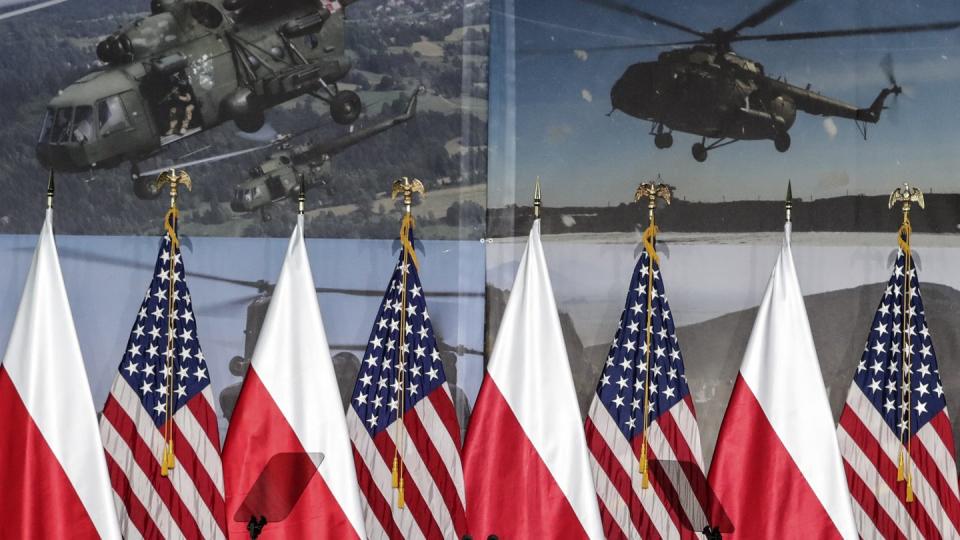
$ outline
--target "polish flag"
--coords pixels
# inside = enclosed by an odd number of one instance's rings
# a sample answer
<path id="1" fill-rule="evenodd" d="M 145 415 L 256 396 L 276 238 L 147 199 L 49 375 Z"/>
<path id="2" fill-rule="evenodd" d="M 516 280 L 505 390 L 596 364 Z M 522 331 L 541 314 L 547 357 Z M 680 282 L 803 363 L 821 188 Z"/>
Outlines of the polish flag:
<path id="1" fill-rule="evenodd" d="M 4 418 L 0 434 L 0 534 L 5 538 L 79 539 L 120 538 L 112 490 L 101 443 L 94 405 L 63 280 L 53 233 L 52 212 L 49 208 L 29 272 L 14 325 L 0 369 L 0 410 Z"/>
<path id="2" fill-rule="evenodd" d="M 352 450 L 328 344 L 324 330 L 303 235 L 303 221 L 301 215 L 291 238 L 286 255 L 227 434 L 223 454 L 229 536 L 247 538 L 246 516 L 264 516 L 268 520 L 259 538 L 326 538 L 337 539 L 364 538 L 365 534 Z"/>
<path id="3" fill-rule="evenodd" d="M 495 534 L 507 539 L 536 538 L 603 538 L 603 531 L 576 394 L 540 237 L 540 220 L 535 220 L 504 314 L 468 430 L 464 453 L 468 529 L 477 538 Z"/>
<path id="4" fill-rule="evenodd" d="M 709 474 L 709 481 L 733 526 L 733 534 L 723 534 L 724 538 L 858 538 L 833 419 L 792 256 L 790 242 L 791 225 L 786 223 L 783 245 L 760 306 L 740 371 L 724 416 Z"/>

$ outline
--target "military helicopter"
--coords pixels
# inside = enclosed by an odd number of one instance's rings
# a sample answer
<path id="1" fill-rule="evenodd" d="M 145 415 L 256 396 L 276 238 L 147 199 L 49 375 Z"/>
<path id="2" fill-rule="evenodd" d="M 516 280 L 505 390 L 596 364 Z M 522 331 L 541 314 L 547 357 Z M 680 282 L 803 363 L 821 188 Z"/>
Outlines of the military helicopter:
<path id="1" fill-rule="evenodd" d="M 616 50 L 689 46 L 661 53 L 656 61 L 636 63 L 627 68 L 610 90 L 612 111 L 619 110 L 631 116 L 653 122 L 650 132 L 658 149 L 669 148 L 673 142 L 672 130 L 700 135 L 702 140 L 692 145 L 692 156 L 701 163 L 707 159 L 708 151 L 742 140 L 772 140 L 777 151 L 786 153 L 792 141 L 788 132 L 795 120 L 798 111 L 813 115 L 852 119 L 866 139 L 866 124 L 878 122 L 887 96 L 900 94 L 903 90 L 897 83 L 889 63 L 885 67 L 890 86 L 882 89 L 869 107 L 860 108 L 812 91 L 809 86 L 799 87 L 766 75 L 762 64 L 738 55 L 731 49 L 731 43 L 761 40 L 775 42 L 855 36 L 950 30 L 960 27 L 960 21 L 833 30 L 749 35 L 741 35 L 742 30 L 757 27 L 798 0 L 772 0 L 729 29 L 719 28 L 705 32 L 639 9 L 618 0 L 582 0 L 609 10 L 632 16 L 693 35 L 696 39 L 676 42 L 599 47 L 592 50 Z"/>
<path id="2" fill-rule="evenodd" d="M 344 8 L 357 0 L 269 0 L 150 0 L 151 15 L 137 20 L 101 41 L 96 48 L 98 58 L 106 67 L 90 72 L 58 93 L 49 103 L 36 146 L 37 159 L 48 169 L 65 172 L 80 172 L 98 168 L 111 168 L 130 160 L 135 193 L 142 198 L 155 198 L 160 194 L 152 178 L 139 177 L 137 162 L 159 152 L 165 145 L 232 120 L 241 131 L 256 132 L 264 123 L 264 110 L 307 93 L 327 103 L 334 121 L 350 125 L 361 112 L 362 103 L 355 91 L 339 90 L 336 84 L 352 67 L 344 49 Z"/>
<path id="3" fill-rule="evenodd" d="M 407 122 L 415 116 L 418 96 L 424 89 L 420 88 L 411 97 L 403 113 L 369 127 L 356 129 L 342 136 L 329 140 L 314 141 L 293 145 L 291 140 L 313 129 L 294 134 L 279 136 L 276 141 L 265 145 L 173 165 L 169 165 L 140 173 L 143 177 L 149 177 L 170 168 L 180 169 L 194 165 L 233 158 L 249 153 L 272 148 L 277 149 L 268 158 L 250 170 L 250 179 L 236 185 L 230 207 L 236 213 L 246 213 L 260 211 L 264 221 L 270 221 L 269 207 L 274 203 L 290 198 L 299 193 L 302 184 L 306 188 L 325 183 L 331 176 L 330 158 L 348 148 L 400 124 Z"/>
<path id="4" fill-rule="evenodd" d="M 272 203 L 288 198 L 299 193 L 301 182 L 306 188 L 323 183 L 332 176 L 330 158 L 350 147 L 411 119 L 416 114 L 417 96 L 416 92 L 410 100 L 404 113 L 367 128 L 358 129 L 334 140 L 309 142 L 294 146 L 287 142 L 281 145 L 280 149 L 259 165 L 251 169 L 250 174 L 251 178 L 236 186 L 230 207 L 234 212 L 243 213 L 260 210 L 264 221 L 271 219 L 267 209 Z"/>

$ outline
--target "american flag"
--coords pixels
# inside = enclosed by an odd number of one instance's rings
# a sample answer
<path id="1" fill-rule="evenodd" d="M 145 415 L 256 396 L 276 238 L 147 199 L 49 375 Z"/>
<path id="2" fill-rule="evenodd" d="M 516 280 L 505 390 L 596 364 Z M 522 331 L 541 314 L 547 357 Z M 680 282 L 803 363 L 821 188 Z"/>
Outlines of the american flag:
<path id="1" fill-rule="evenodd" d="M 841 416 L 838 434 L 846 475 L 854 503 L 854 511 L 861 538 L 914 538 L 919 539 L 960 538 L 960 510 L 954 442 L 938 365 L 924 311 L 916 271 L 901 248 L 894 269 L 876 313 Z M 908 501 L 908 480 L 914 501 Z M 903 354 L 905 333 L 908 354 Z"/>
<path id="2" fill-rule="evenodd" d="M 701 452 L 700 436 L 693 403 L 685 377 L 682 358 L 658 265 L 645 248 L 636 266 L 624 307 L 586 422 L 587 438 L 604 528 L 608 539 L 690 538 L 708 524 L 704 508 L 710 508 Z M 644 401 L 647 408 L 646 454 L 649 467 L 649 486 L 644 488 L 640 469 L 644 443 Z M 649 349 L 646 343 L 649 313 Z M 643 391 L 648 383 L 649 395 Z"/>
<path id="3" fill-rule="evenodd" d="M 100 428 L 124 538 L 225 538 L 225 510 L 219 434 L 208 369 L 198 341 L 196 322 L 179 249 L 171 244 L 171 236 L 166 234 L 161 243 L 152 280 L 137 314 L 124 356 L 104 407 Z M 173 442 L 173 468 L 162 475 L 169 440 Z M 172 298 L 174 312 L 171 322 L 168 309 Z"/>
<path id="4" fill-rule="evenodd" d="M 402 249 L 399 262 L 395 268 L 377 314 L 351 399 L 347 422 L 353 446 L 358 479 L 362 491 L 366 532 L 370 539 L 460 538 L 466 531 L 464 487 L 460 447 L 460 429 L 438 350 L 415 260 Z M 398 474 L 396 487 L 393 482 L 394 469 Z M 399 505 L 402 492 L 403 508 Z"/>

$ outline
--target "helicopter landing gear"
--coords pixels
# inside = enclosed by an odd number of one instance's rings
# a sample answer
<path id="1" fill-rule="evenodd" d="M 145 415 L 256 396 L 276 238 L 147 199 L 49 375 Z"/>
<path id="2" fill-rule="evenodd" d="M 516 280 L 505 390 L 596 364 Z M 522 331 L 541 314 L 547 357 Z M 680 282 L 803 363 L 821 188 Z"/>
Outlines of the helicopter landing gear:
<path id="1" fill-rule="evenodd" d="M 331 115 L 335 122 L 344 125 L 348 125 L 354 122 L 359 116 L 362 109 L 362 103 L 359 95 L 352 91 L 346 90 L 335 93 L 329 102 Z"/>
<path id="2" fill-rule="evenodd" d="M 791 143 L 791 139 L 788 133 L 784 131 L 777 133 L 773 140 L 776 150 L 782 153 L 787 151 L 790 147 Z"/>
<path id="3" fill-rule="evenodd" d="M 654 140 L 655 146 L 659 149 L 665 149 L 671 147 L 673 143 L 673 139 L 672 134 L 668 132 L 669 133 L 659 133 L 655 135 Z"/>
<path id="4" fill-rule="evenodd" d="M 706 137 L 703 137 L 700 143 L 695 143 L 692 147 L 692 154 L 695 160 L 699 162 L 703 162 L 707 159 L 708 151 L 735 143 L 740 139 L 734 139 L 720 138 L 708 144 L 706 141 Z"/>
<path id="5" fill-rule="evenodd" d="M 692 147 L 692 154 L 695 160 L 699 162 L 704 162 L 707 158 L 708 153 L 706 148 L 703 143 L 695 143 Z"/>
<path id="6" fill-rule="evenodd" d="M 661 123 L 657 123 L 651 126 L 650 134 L 654 136 L 654 140 L 655 146 L 659 149 L 665 149 L 671 147 L 673 143 L 673 137 L 671 132 L 664 132 L 664 125 Z"/>
<path id="7" fill-rule="evenodd" d="M 130 177 L 133 183 L 133 191 L 138 198 L 145 200 L 153 200 L 159 197 L 161 193 L 161 188 L 154 179 L 147 176 L 141 176 L 138 165 L 135 163 L 131 165 Z"/>

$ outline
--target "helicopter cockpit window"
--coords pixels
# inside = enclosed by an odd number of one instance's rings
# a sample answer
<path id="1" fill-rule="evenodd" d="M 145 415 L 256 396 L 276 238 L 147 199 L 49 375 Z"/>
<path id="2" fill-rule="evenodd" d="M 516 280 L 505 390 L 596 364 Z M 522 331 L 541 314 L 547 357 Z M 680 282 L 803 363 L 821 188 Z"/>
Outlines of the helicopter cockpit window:
<path id="1" fill-rule="evenodd" d="M 93 107 L 89 106 L 79 106 L 75 108 L 73 117 L 72 128 L 70 132 L 70 142 L 87 142 L 94 138 L 95 130 L 93 115 Z"/>
<path id="2" fill-rule="evenodd" d="M 106 136 L 116 132 L 128 129 L 130 125 L 124 106 L 119 96 L 111 96 L 97 103 L 100 134 Z"/>
<path id="3" fill-rule="evenodd" d="M 54 144 L 68 142 L 70 134 L 69 130 L 70 122 L 72 118 L 73 108 L 70 107 L 58 108 L 54 114 L 54 119 L 52 125 L 49 142 Z"/>
<path id="4" fill-rule="evenodd" d="M 38 137 L 38 142 L 49 142 L 49 139 L 55 113 L 55 109 L 47 109 L 46 113 L 43 120 L 40 133 Z"/>

